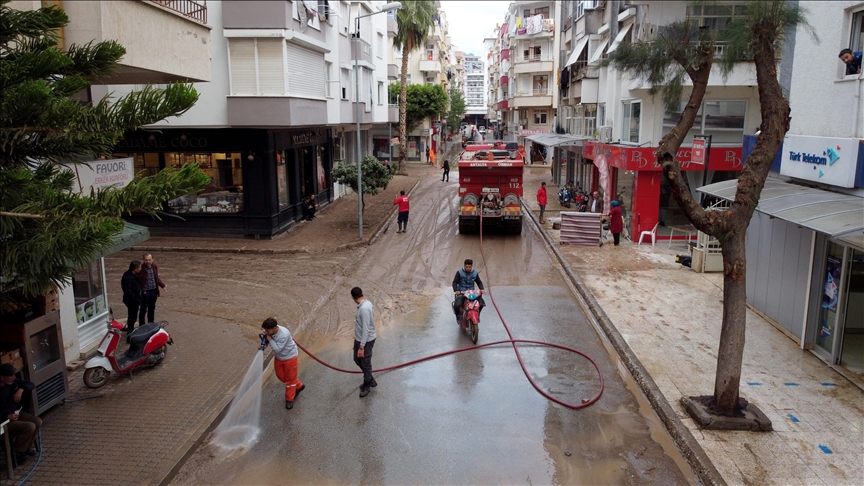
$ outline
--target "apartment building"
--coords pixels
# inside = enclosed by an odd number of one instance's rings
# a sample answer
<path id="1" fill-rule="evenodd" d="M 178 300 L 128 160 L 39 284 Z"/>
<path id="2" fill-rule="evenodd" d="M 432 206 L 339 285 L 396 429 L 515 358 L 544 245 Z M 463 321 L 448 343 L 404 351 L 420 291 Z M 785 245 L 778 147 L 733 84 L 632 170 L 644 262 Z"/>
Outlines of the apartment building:
<path id="1" fill-rule="evenodd" d="M 466 118 L 472 124 L 479 126 L 485 126 L 485 119 L 487 114 L 486 101 L 486 73 L 484 60 L 478 55 L 471 53 L 465 54 L 465 71 L 466 81 L 464 90 L 464 94 L 466 107 Z"/>
<path id="2" fill-rule="evenodd" d="M 818 43 L 802 25 L 787 38 L 778 71 L 780 81 L 789 96 L 792 118 L 789 131 L 775 159 L 747 233 L 747 300 L 790 338 L 860 386 L 864 388 L 864 145 L 864 75 L 857 73 L 847 74 L 846 67 L 837 57 L 841 49 L 864 50 L 864 5 L 859 1 L 816 2 L 802 1 L 797 4 L 806 9 L 808 22 L 819 37 Z M 723 199 L 734 197 L 736 181 L 726 181 L 704 187 L 706 192 Z M 755 144 L 754 128 L 748 124 L 744 142 L 744 157 L 749 154 Z"/>
<path id="3" fill-rule="evenodd" d="M 555 22 L 560 16 L 561 2 L 545 1 L 516 1 L 511 4 L 502 24 L 495 34 L 498 40 L 492 44 L 497 53 L 498 65 L 495 82 L 499 88 L 496 94 L 496 106 L 504 139 L 517 141 L 523 145 L 529 142 L 526 137 L 536 134 L 547 134 L 553 132 L 559 93 L 554 89 L 559 63 L 557 52 L 559 37 L 556 33 Z M 540 148 L 532 153 L 539 160 L 549 160 L 549 153 L 544 157 Z"/>

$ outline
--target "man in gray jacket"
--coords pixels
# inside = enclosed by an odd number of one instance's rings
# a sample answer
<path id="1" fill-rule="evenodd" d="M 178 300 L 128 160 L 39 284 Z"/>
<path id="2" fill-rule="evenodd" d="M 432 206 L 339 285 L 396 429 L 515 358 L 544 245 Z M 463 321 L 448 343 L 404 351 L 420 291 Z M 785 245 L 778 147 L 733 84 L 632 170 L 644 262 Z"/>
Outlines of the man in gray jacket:
<path id="1" fill-rule="evenodd" d="M 355 337 L 353 350 L 354 354 L 354 361 L 363 372 L 364 380 L 360 388 L 359 396 L 364 397 L 368 395 L 371 387 L 376 387 L 377 383 L 373 377 L 371 360 L 373 347 L 375 343 L 376 336 L 374 324 L 374 307 L 365 297 L 361 288 L 355 286 L 351 291 L 351 295 L 357 306 L 355 321 Z"/>
<path id="2" fill-rule="evenodd" d="M 274 318 L 267 318 L 263 323 L 264 336 L 275 355 L 274 364 L 274 369 L 278 379 L 286 384 L 285 399 L 285 409 L 292 409 L 297 395 L 305 389 L 305 385 L 298 379 L 298 349 L 288 328 L 278 325 Z"/>

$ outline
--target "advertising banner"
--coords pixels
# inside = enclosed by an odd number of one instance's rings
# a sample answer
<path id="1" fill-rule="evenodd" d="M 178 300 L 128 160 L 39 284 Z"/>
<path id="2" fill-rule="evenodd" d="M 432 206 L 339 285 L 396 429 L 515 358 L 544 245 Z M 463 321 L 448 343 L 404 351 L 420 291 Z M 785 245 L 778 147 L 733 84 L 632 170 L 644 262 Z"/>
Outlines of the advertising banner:
<path id="1" fill-rule="evenodd" d="M 76 189 L 83 194 L 89 194 L 91 187 L 95 190 L 110 187 L 122 188 L 131 183 L 135 175 L 133 158 L 126 158 L 103 160 L 97 160 L 68 167 L 77 174 L 78 183 Z"/>
<path id="2" fill-rule="evenodd" d="M 841 187 L 849 188 L 854 187 L 856 166 L 860 144 L 857 139 L 816 137 L 797 135 L 787 135 L 784 140 L 782 149 L 780 174 L 791 177 Z"/>

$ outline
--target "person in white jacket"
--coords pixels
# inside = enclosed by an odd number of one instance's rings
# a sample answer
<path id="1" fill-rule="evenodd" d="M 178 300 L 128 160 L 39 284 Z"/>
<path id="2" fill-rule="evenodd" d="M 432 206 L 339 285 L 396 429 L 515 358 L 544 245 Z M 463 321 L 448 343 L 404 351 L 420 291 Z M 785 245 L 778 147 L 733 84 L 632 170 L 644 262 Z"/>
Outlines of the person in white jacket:
<path id="1" fill-rule="evenodd" d="M 289 330 L 283 326 L 279 326 L 275 318 L 269 318 L 263 321 L 262 327 L 266 339 L 275 356 L 274 363 L 274 369 L 278 379 L 286 384 L 285 397 L 285 409 L 292 409 L 297 395 L 305 389 L 305 385 L 298 379 L 298 349 Z"/>

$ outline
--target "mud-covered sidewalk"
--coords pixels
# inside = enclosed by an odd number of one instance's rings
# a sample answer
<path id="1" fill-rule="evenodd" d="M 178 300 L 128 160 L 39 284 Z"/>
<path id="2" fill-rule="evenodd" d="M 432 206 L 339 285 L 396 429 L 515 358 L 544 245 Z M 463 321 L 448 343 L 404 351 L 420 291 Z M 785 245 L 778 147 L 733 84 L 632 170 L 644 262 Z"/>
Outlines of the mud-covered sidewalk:
<path id="1" fill-rule="evenodd" d="M 740 396 L 756 404 L 772 421 L 774 433 L 700 430 L 678 402 L 682 396 L 712 395 L 722 312 L 722 273 L 698 273 L 675 262 L 675 255 L 688 253 L 684 242 L 657 241 L 656 246 L 635 244 L 623 238 L 620 247 L 611 245 L 611 234 L 603 246 L 571 246 L 559 244 L 559 233 L 548 220 L 558 217 L 557 187 L 549 184 L 549 167 L 526 167 L 525 199 L 535 216 L 540 215 L 535 196 L 542 180 L 548 183 L 547 223 L 544 229 L 656 385 L 671 412 L 678 416 L 728 484 L 765 484 L 852 485 L 864 484 L 864 391 L 810 353 L 799 346 L 752 309 L 747 309 L 747 328 Z"/>

